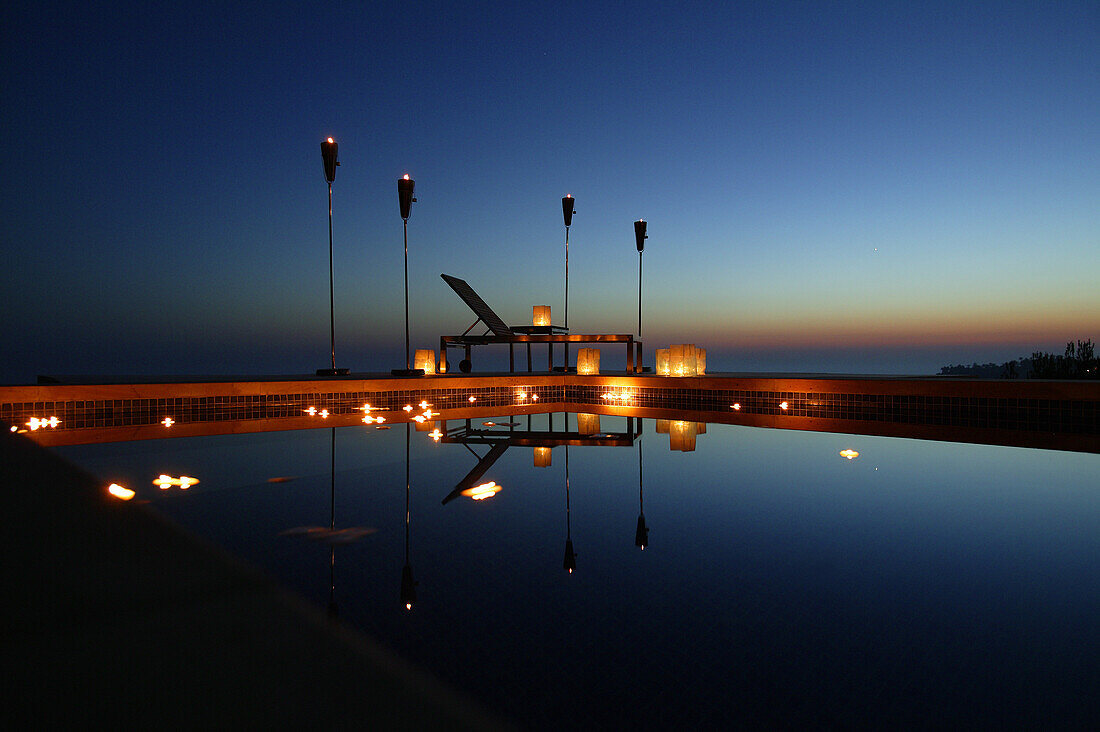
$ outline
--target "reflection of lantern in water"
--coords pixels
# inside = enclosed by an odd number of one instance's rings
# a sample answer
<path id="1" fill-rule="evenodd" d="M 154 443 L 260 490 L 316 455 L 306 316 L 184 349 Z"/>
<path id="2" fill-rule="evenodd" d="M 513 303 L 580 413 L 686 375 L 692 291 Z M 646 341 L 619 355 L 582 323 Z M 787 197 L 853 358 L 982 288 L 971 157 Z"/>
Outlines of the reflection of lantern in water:
<path id="1" fill-rule="evenodd" d="M 547 326 L 551 325 L 551 307 L 548 305 L 533 305 L 532 325 L 537 326 Z"/>
<path id="2" fill-rule="evenodd" d="M 670 375 L 670 349 L 657 349 L 655 354 L 656 364 L 656 374 L 665 376 Z"/>
<path id="3" fill-rule="evenodd" d="M 534 467 L 550 467 L 552 462 L 552 448 L 548 447 L 534 447 Z"/>
<path id="4" fill-rule="evenodd" d="M 431 432 L 436 429 L 437 425 L 435 421 L 424 419 L 422 415 L 417 415 L 415 419 L 415 430 L 418 432 Z"/>
<path id="5" fill-rule="evenodd" d="M 670 449 L 682 451 L 694 451 L 695 447 L 697 430 L 697 424 L 693 422 L 676 420 L 671 422 L 670 427 Z"/>
<path id="6" fill-rule="evenodd" d="M 431 375 L 436 373 L 436 358 L 435 351 L 431 349 L 416 349 L 414 359 L 414 369 L 422 369 L 426 375 Z"/>
<path id="7" fill-rule="evenodd" d="M 668 434 L 669 430 L 670 420 L 664 419 L 657 419 L 655 429 L 656 433 L 661 434 Z"/>
<path id="8" fill-rule="evenodd" d="M 580 375 L 592 375 L 599 374 L 600 352 L 597 348 L 582 348 L 578 350 L 577 361 L 577 373 Z"/>
<path id="9" fill-rule="evenodd" d="M 600 432 L 600 415 L 584 413 L 578 413 L 577 418 L 578 432 L 581 434 L 594 434 Z"/>

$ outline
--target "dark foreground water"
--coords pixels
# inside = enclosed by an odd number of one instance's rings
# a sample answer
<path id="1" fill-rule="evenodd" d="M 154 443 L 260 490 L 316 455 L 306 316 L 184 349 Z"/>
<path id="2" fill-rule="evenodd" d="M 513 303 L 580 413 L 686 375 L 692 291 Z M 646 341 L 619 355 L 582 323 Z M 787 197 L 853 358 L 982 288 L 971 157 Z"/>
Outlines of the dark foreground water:
<path id="1" fill-rule="evenodd" d="M 408 496 L 406 490 L 406 429 L 342 428 L 58 448 L 58 452 L 104 477 L 127 485 L 180 523 L 258 565 L 323 608 L 334 598 L 337 615 L 522 726 L 546 729 L 841 725 L 1093 727 L 1100 710 L 1100 455 L 712 425 L 689 452 L 670 451 L 670 438 L 645 419 L 642 437 L 630 446 L 569 446 L 566 496 L 566 447 L 554 447 L 551 467 L 534 467 L 533 448 L 510 446 L 479 482 L 494 481 L 503 487 L 492 499 L 442 501 L 479 460 L 461 444 L 436 444 L 423 432 L 411 432 Z M 299 527 L 330 527 L 334 509 L 336 528 L 375 529 L 353 543 L 335 545 L 283 533 Z M 151 485 L 159 474 L 195 476 L 202 482 L 185 490 Z M 405 559 L 418 586 L 411 611 L 401 590 Z M 601 430 L 626 432 L 626 418 L 603 417 Z M 635 545 L 640 511 L 650 532 L 644 550 Z M 576 553 L 574 573 L 563 568 L 568 539 Z M 861 453 L 850 461 L 838 453 L 847 448 Z M 471 445 L 479 457 L 490 448 Z"/>

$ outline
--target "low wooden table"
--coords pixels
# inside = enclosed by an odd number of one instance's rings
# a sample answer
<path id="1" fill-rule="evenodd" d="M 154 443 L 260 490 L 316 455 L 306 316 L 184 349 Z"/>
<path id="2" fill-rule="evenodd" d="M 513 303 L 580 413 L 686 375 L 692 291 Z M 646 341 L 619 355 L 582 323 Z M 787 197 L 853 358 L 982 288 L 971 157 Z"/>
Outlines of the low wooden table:
<path id="1" fill-rule="evenodd" d="M 518 343 L 526 344 L 527 356 L 527 371 L 532 372 L 531 343 L 546 343 L 548 347 L 548 370 L 553 370 L 553 344 L 558 343 L 568 344 L 573 343 L 583 344 L 624 343 L 626 348 L 626 373 L 639 373 L 642 360 L 642 342 L 632 334 L 566 334 L 547 332 L 555 326 L 526 326 L 512 330 L 524 330 L 529 332 L 510 336 L 494 335 L 473 336 L 469 335 L 451 336 L 440 336 L 440 369 L 445 373 L 449 373 L 447 350 L 449 346 L 463 346 L 465 354 L 465 360 L 470 360 L 471 346 L 493 344 L 509 344 L 509 371 L 514 373 L 514 345 Z"/>

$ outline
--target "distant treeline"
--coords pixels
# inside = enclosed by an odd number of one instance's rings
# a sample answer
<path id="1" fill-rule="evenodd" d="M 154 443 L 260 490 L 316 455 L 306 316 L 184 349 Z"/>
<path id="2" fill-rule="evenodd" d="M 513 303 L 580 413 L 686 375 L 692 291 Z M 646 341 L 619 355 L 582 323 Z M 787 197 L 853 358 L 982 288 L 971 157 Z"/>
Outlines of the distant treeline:
<path id="1" fill-rule="evenodd" d="M 1093 379 L 1100 378 L 1100 363 L 1096 357 L 1092 340 L 1088 339 L 1084 341 L 1068 342 L 1063 356 L 1036 351 L 1029 357 L 1023 357 L 1000 364 L 992 363 L 981 364 L 975 363 L 968 366 L 962 364 L 945 366 L 940 369 L 939 375 L 963 375 L 990 378 Z"/>

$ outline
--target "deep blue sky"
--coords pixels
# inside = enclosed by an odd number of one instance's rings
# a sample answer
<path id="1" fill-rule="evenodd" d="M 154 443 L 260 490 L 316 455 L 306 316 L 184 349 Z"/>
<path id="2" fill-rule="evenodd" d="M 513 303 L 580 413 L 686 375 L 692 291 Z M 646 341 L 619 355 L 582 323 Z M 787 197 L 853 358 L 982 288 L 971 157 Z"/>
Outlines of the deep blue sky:
<path id="1" fill-rule="evenodd" d="M 410 172 L 419 198 L 409 222 L 412 346 L 429 347 L 474 319 L 438 277 L 442 271 L 465 277 L 508 322 L 529 323 L 531 304 L 550 304 L 562 322 L 564 237 L 559 198 L 572 192 L 578 211 L 570 235 L 570 328 L 577 333 L 636 331 L 637 261 L 631 221 L 648 219 L 643 335 L 649 348 L 690 341 L 709 348 L 711 370 L 814 370 L 929 373 L 948 362 L 1002 360 L 1100 333 L 1100 4 L 1083 3 L 330 3 L 325 6 L 191 2 L 184 4 L 27 4 L 3 11 L 2 232 L 4 283 L 0 381 L 27 380 L 39 373 L 302 373 L 328 364 L 327 199 L 318 143 L 331 134 L 340 144 L 341 167 L 334 187 L 337 365 L 381 370 L 403 365 L 402 249 L 395 180 Z"/>

